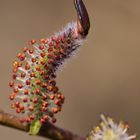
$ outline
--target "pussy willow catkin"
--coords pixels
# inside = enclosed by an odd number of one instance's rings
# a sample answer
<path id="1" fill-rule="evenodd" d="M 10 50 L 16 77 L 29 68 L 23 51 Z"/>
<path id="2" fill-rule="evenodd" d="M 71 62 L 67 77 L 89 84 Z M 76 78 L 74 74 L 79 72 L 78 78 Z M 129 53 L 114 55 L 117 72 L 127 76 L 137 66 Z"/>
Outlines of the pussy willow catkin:
<path id="1" fill-rule="evenodd" d="M 70 57 L 73 51 L 75 51 L 82 44 L 83 38 L 79 36 L 76 38 L 74 34 L 76 29 L 77 23 L 71 23 L 65 28 L 60 32 L 48 39 L 41 39 L 40 41 L 32 40 L 29 42 L 29 46 L 23 48 L 22 52 L 17 54 L 17 60 L 13 62 L 13 76 L 12 74 L 13 81 L 10 82 L 9 85 L 12 89 L 12 93 L 10 94 L 9 98 L 12 102 L 11 107 L 16 110 L 16 113 L 26 114 L 21 116 L 21 123 L 26 122 L 31 124 L 34 121 L 38 120 L 42 123 L 47 121 L 56 122 L 55 114 L 60 111 L 64 102 L 64 95 L 60 92 L 55 80 L 56 76 L 56 71 L 58 67 L 62 64 L 65 59 Z"/>

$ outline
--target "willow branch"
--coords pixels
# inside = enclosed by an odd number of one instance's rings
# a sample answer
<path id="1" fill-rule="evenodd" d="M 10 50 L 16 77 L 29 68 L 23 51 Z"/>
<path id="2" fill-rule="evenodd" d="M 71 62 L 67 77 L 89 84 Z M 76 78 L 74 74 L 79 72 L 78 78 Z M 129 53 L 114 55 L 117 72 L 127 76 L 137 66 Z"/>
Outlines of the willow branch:
<path id="1" fill-rule="evenodd" d="M 48 122 L 47 123 L 43 125 L 38 135 L 39 136 L 52 139 L 55 140 L 86 140 L 86 138 L 83 138 L 67 130 L 62 129 Z M 20 123 L 19 118 L 19 117 L 13 115 L 5 112 L 2 110 L 0 110 L 0 123 L 1 125 L 13 128 L 19 130 L 26 132 L 28 132 L 28 126 L 29 125 L 25 124 Z"/>

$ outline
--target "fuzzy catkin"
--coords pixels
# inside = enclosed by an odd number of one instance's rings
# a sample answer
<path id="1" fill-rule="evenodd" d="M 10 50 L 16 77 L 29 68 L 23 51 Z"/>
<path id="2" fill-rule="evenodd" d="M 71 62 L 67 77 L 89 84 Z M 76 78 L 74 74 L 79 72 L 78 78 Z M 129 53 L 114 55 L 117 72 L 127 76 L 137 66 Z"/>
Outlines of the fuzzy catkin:
<path id="1" fill-rule="evenodd" d="M 29 44 L 30 47 L 24 47 L 22 52 L 17 54 L 17 60 L 13 64 L 13 81 L 10 82 L 9 85 L 12 89 L 12 92 L 9 97 L 12 102 L 11 107 L 16 110 L 16 113 L 27 114 L 21 117 L 21 122 L 25 122 L 31 123 L 34 121 L 38 120 L 43 123 L 49 120 L 53 122 L 56 122 L 55 114 L 60 111 L 61 111 L 62 105 L 64 101 L 64 95 L 60 92 L 58 87 L 56 85 L 56 71 L 59 66 L 63 63 L 65 59 L 69 58 L 76 49 L 81 46 L 84 39 L 82 36 L 77 34 L 77 23 L 70 23 L 61 31 L 48 39 L 42 39 L 38 42 L 31 40 Z"/>

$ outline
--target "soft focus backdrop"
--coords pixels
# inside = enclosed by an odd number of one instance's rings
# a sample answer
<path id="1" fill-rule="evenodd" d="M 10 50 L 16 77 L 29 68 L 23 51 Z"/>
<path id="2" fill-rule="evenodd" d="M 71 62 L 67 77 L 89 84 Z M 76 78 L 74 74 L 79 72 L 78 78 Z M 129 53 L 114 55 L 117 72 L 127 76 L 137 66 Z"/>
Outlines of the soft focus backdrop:
<path id="1" fill-rule="evenodd" d="M 130 123 L 132 133 L 140 133 L 140 108 L 139 110 L 140 102 L 140 0 L 84 0 L 90 16 L 91 22 L 91 27 L 89 35 L 86 42 L 75 57 L 66 64 L 63 68 L 63 70 L 58 72 L 57 80 L 61 90 L 66 97 L 66 100 L 62 112 L 57 115 L 58 121 L 55 125 L 71 130 L 76 133 L 83 135 L 87 134 L 92 126 L 94 126 L 98 124 L 100 114 L 103 113 L 109 115 L 117 120 L 124 120 Z M 11 65 L 16 55 L 27 43 L 31 39 L 39 39 L 43 37 L 48 37 L 66 25 L 70 21 L 76 20 L 76 14 L 72 0 L 0 0 L 0 70 L 1 68 L 0 77 L 0 83 L 1 87 L 0 96 L 0 107 L 9 112 L 14 113 L 10 108 L 8 97 L 11 91 L 8 84 L 11 79 Z M 0 126 L 0 139 L 8 140 L 11 138 L 15 140 L 41 140 L 44 138 L 32 137 L 28 136 L 28 134 L 12 129 Z"/>

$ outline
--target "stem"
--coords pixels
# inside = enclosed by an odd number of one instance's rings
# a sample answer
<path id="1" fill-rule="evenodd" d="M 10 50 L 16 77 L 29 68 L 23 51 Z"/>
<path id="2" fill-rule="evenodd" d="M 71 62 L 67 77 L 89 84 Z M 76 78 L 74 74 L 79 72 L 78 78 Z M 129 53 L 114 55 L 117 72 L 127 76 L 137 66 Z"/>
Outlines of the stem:
<path id="1" fill-rule="evenodd" d="M 67 130 L 62 129 L 48 122 L 45 124 L 44 124 L 40 130 L 39 134 L 38 135 L 42 137 L 49 138 L 55 140 L 86 140 L 86 138 L 83 138 Z M 26 132 L 30 131 L 28 130 L 28 126 L 29 125 L 25 124 L 20 123 L 19 119 L 20 118 L 11 114 L 7 113 L 0 109 L 0 123 L 1 125 L 17 129 L 18 130 L 20 130 Z"/>

